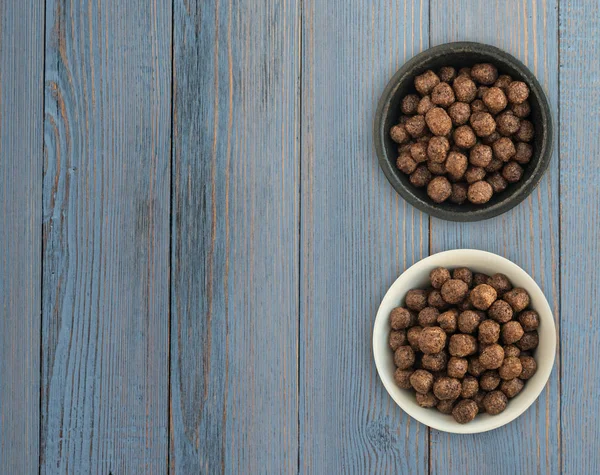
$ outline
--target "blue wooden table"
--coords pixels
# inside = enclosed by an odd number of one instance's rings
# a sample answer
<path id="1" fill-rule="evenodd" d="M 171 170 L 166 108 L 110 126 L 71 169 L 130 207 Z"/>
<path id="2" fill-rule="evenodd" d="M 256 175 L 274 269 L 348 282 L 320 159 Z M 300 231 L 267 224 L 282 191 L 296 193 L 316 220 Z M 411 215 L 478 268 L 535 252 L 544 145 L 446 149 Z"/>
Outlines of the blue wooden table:
<path id="1" fill-rule="evenodd" d="M 600 135 L 600 17 L 595 0 L 396 0 L 157 0 L 4 0 L 0 5 L 0 471 L 7 474 L 276 473 L 549 473 L 596 474 L 600 472 Z M 455 436 L 429 429 L 404 414 L 387 395 L 375 372 L 370 341 L 375 312 L 388 286 L 409 265 L 433 252 L 465 247 L 489 250 L 513 260 L 532 275 L 549 298 L 559 332 L 559 348 L 553 374 L 537 402 L 515 422 L 483 435 Z M 375 159 L 371 129 L 376 102 L 388 79 L 404 61 L 430 46 L 460 39 L 493 43 L 524 61 L 538 77 L 550 99 L 556 127 L 554 157 L 540 185 L 522 204 L 500 217 L 485 222 L 460 224 L 429 218 L 403 201 L 387 182 Z"/>

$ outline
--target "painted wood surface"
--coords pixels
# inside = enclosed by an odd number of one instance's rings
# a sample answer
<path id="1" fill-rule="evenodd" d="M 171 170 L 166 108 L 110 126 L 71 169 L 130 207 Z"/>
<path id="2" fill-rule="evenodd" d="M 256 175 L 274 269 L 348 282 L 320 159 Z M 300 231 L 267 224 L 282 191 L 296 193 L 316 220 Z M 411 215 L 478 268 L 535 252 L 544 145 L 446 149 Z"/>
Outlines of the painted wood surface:
<path id="1" fill-rule="evenodd" d="M 41 471 L 45 473 L 164 473 L 167 468 L 168 441 L 169 245 L 171 99 L 171 2 L 159 2 L 104 0 L 87 4 L 62 0 L 47 0 L 46 27 L 43 216 L 43 282 Z"/>
<path id="2" fill-rule="evenodd" d="M 404 202 L 389 185 L 379 167 L 373 149 L 372 125 L 378 96 L 393 73 L 407 58 L 428 46 L 428 6 L 426 2 L 359 2 L 306 0 L 303 7 L 302 54 L 302 116 L 300 377 L 300 426 L 299 473 L 426 473 L 428 468 L 427 428 L 404 414 L 388 396 L 377 375 L 371 348 L 372 326 L 380 300 L 397 275 L 428 252 L 428 218 Z"/>
<path id="3" fill-rule="evenodd" d="M 171 473 L 295 473 L 298 463 L 298 286 L 299 264 L 298 230 L 299 212 L 299 41 L 300 3 L 296 1 L 175 1 L 174 28 L 174 116 L 171 343 Z"/>
<path id="4" fill-rule="evenodd" d="M 488 221 L 466 224 L 453 223 L 431 218 L 431 253 L 454 248 L 476 248 L 497 253 L 514 261 L 526 270 L 541 287 L 548 299 L 558 326 L 559 320 L 559 237 L 558 155 L 555 151 L 547 172 L 536 190 L 522 203 L 511 211 Z M 432 0 L 431 35 L 432 45 L 459 40 L 479 41 L 496 45 L 520 59 L 533 71 L 548 95 L 553 115 L 557 120 L 558 82 L 557 5 L 555 1 L 493 2 L 492 10 L 489 3 L 475 0 L 454 0 L 450 2 Z M 553 373 L 544 391 L 534 405 L 518 419 L 506 426 L 482 435 L 459 436 L 431 430 L 431 468 L 434 473 L 558 473 L 560 469 L 560 429 L 559 388 L 560 358 L 557 357 Z M 497 21 L 503 18 L 511 21 Z"/>
<path id="5" fill-rule="evenodd" d="M 40 328 L 39 318 L 41 302 L 40 278 L 41 272 L 41 213 L 43 125 L 43 41 L 44 3 L 39 0 L 24 0 L 20 2 L 0 2 L 0 463 L 1 471 L 7 473 L 37 473 L 39 448 Z"/>
<path id="6" fill-rule="evenodd" d="M 563 468 L 565 473 L 580 474 L 600 474 L 600 328 L 598 324 L 600 294 L 597 283 L 600 278 L 600 156 L 599 121 L 600 65 L 598 61 L 600 21 L 597 3 L 581 0 L 562 0 L 560 6 L 560 131 L 559 141 L 561 148 L 560 175 L 561 213 L 561 343 L 563 364 L 561 374 L 561 419 Z"/>

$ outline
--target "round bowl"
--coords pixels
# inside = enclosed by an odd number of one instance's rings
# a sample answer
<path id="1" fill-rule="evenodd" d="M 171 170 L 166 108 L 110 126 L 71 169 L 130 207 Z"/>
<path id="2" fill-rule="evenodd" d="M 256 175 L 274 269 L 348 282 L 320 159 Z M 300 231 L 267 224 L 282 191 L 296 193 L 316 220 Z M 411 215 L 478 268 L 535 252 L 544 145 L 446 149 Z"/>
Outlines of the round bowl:
<path id="1" fill-rule="evenodd" d="M 552 150 L 552 120 L 548 101 L 540 84 L 528 68 L 521 62 L 509 54 L 493 46 L 471 42 L 456 42 L 433 47 L 417 55 L 403 65 L 392 78 L 386 87 L 379 101 L 374 124 L 375 147 L 380 165 L 390 183 L 403 198 L 421 211 L 442 219 L 454 221 L 474 221 L 488 219 L 508 211 L 526 198 L 538 184 L 550 161 Z M 400 116 L 400 103 L 404 96 L 415 91 L 413 82 L 415 77 L 429 69 L 436 70 L 446 65 L 458 68 L 488 61 L 498 68 L 499 74 L 509 74 L 513 79 L 525 82 L 530 88 L 531 115 L 529 119 L 534 123 L 535 135 L 533 143 L 534 151 L 531 161 L 525 168 L 523 176 L 519 182 L 510 185 L 502 193 L 495 193 L 488 203 L 479 206 L 468 202 L 459 205 L 448 202 L 437 204 L 428 197 L 425 188 L 416 188 L 409 181 L 409 177 L 397 169 L 396 164 L 398 145 L 389 138 L 390 128 L 397 123 Z"/>
<path id="2" fill-rule="evenodd" d="M 485 432 L 507 424 L 522 414 L 537 398 L 544 388 L 552 370 L 556 349 L 556 334 L 553 316 L 549 305 L 539 286 L 522 268 L 510 261 L 495 254 L 478 250 L 460 249 L 438 253 L 419 261 L 404 272 L 390 287 L 382 301 L 375 320 L 373 336 L 373 348 L 375 361 L 378 373 L 387 391 L 397 404 L 409 415 L 425 425 L 445 432 L 465 434 Z M 515 397 L 509 401 L 505 410 L 497 415 L 480 414 L 472 421 L 466 424 L 458 424 L 451 415 L 445 415 L 433 409 L 421 408 L 416 402 L 414 391 L 399 388 L 394 381 L 395 368 L 392 350 L 388 347 L 389 325 L 389 314 L 393 308 L 402 305 L 406 294 L 412 288 L 426 288 L 430 271 L 438 267 L 454 268 L 459 267 L 467 267 L 474 271 L 489 274 L 504 273 L 515 287 L 522 287 L 529 293 L 531 300 L 530 307 L 538 312 L 540 317 L 539 336 L 539 345 L 534 353 L 537 364 L 537 373 L 527 381 L 522 391 Z"/>

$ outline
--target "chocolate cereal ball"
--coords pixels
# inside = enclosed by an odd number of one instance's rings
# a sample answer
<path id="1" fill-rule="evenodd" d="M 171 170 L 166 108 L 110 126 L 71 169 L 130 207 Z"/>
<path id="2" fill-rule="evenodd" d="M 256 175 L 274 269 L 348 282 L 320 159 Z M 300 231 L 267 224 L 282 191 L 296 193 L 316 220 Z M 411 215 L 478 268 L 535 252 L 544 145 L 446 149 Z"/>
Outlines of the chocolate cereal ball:
<path id="1" fill-rule="evenodd" d="M 477 350 L 477 342 L 475 338 L 471 335 L 461 334 L 455 334 L 450 337 L 449 346 L 449 351 L 450 355 L 458 357 L 463 357 L 468 356 L 474 354 Z"/>
<path id="2" fill-rule="evenodd" d="M 428 170 L 434 175 L 442 175 L 446 173 L 445 164 L 443 163 L 439 163 L 429 160 L 427 163 Z"/>
<path id="3" fill-rule="evenodd" d="M 473 285 L 476 286 L 483 284 L 487 284 L 489 277 L 488 275 L 481 273 L 474 273 L 473 278 Z"/>
<path id="4" fill-rule="evenodd" d="M 504 350 L 500 345 L 496 344 L 491 344 L 481 350 L 479 360 L 482 366 L 486 369 L 498 369 L 502 364 L 504 357 Z"/>
<path id="5" fill-rule="evenodd" d="M 524 355 L 519 357 L 522 367 L 522 371 L 518 378 L 525 380 L 530 379 L 535 373 L 537 369 L 537 364 L 534 358 L 530 356 Z"/>
<path id="6" fill-rule="evenodd" d="M 472 114 L 478 112 L 489 112 L 489 110 L 483 101 L 479 99 L 475 99 L 470 105 L 471 112 Z"/>
<path id="7" fill-rule="evenodd" d="M 522 120 L 520 124 L 519 130 L 516 132 L 514 136 L 516 140 L 524 142 L 531 142 L 533 139 L 535 133 L 533 124 L 527 120 Z"/>
<path id="8" fill-rule="evenodd" d="M 419 340 L 420 334 L 423 328 L 417 325 L 412 327 L 407 330 L 407 337 L 409 344 L 413 350 L 418 351 L 419 351 Z"/>
<path id="9" fill-rule="evenodd" d="M 503 166 L 502 173 L 503 178 L 505 178 L 507 182 L 511 183 L 515 183 L 519 181 L 522 177 L 523 173 L 523 168 L 516 162 L 512 161 Z"/>
<path id="10" fill-rule="evenodd" d="M 442 400 L 444 401 L 439 401 L 436 407 L 439 412 L 443 414 L 451 414 L 453 409 L 456 402 L 455 400 Z"/>
<path id="11" fill-rule="evenodd" d="M 445 161 L 449 151 L 450 147 L 449 141 L 446 137 L 436 136 L 432 137 L 428 144 L 427 149 L 427 155 L 430 160 L 437 163 L 441 163 Z"/>
<path id="12" fill-rule="evenodd" d="M 444 66 L 445 67 L 441 67 L 438 73 L 440 80 L 447 83 L 453 81 L 457 74 L 456 69 L 452 67 Z"/>
<path id="13" fill-rule="evenodd" d="M 476 311 L 468 310 L 461 313 L 458 318 L 458 328 L 461 333 L 470 334 L 474 333 L 477 329 L 481 321 L 481 317 Z"/>
<path id="14" fill-rule="evenodd" d="M 482 144 L 477 144 L 470 150 L 469 157 L 469 162 L 474 166 L 483 168 L 489 165 L 493 157 L 492 150 L 490 146 Z"/>
<path id="15" fill-rule="evenodd" d="M 458 152 L 453 152 L 449 153 L 446 160 L 445 165 L 446 170 L 451 180 L 456 181 L 462 178 L 467 169 L 468 161 L 466 156 Z"/>
<path id="16" fill-rule="evenodd" d="M 450 279 L 450 273 L 448 269 L 441 267 L 432 270 L 429 275 L 430 282 L 433 288 L 440 289 L 445 282 Z"/>
<path id="17" fill-rule="evenodd" d="M 540 320 L 539 315 L 536 311 L 532 310 L 527 310 L 519 314 L 518 319 L 524 331 L 529 332 L 538 329 Z"/>
<path id="18" fill-rule="evenodd" d="M 501 136 L 497 130 L 496 129 L 493 133 L 485 137 L 481 138 L 481 142 L 486 145 L 490 145 L 490 146 L 497 140 L 501 137 Z"/>
<path id="19" fill-rule="evenodd" d="M 510 76 L 506 75 L 500 75 L 494 84 L 494 86 L 504 90 L 506 90 L 507 86 L 512 82 L 512 78 Z"/>
<path id="20" fill-rule="evenodd" d="M 400 330 L 405 329 L 414 324 L 416 319 L 414 315 L 410 311 L 405 308 L 401 307 L 397 307 L 392 310 L 390 314 L 390 321 L 391 327 L 395 330 Z"/>
<path id="21" fill-rule="evenodd" d="M 414 84 L 417 91 L 422 95 L 427 95 L 431 93 L 435 86 L 436 86 L 440 83 L 440 79 L 433 71 L 429 70 L 424 73 L 416 77 L 415 76 Z"/>
<path id="22" fill-rule="evenodd" d="M 435 104 L 431 101 L 431 97 L 427 95 L 422 98 L 421 99 L 418 105 L 417 109 L 417 113 L 424 116 L 430 110 L 435 107 Z"/>
<path id="23" fill-rule="evenodd" d="M 457 326 L 457 317 L 458 313 L 456 309 L 451 309 L 439 315 L 437 322 L 440 327 L 448 334 L 456 332 Z"/>
<path id="24" fill-rule="evenodd" d="M 418 313 L 418 322 L 421 327 L 435 326 L 437 323 L 437 319 L 440 313 L 439 310 L 433 307 L 426 307 Z"/>
<path id="25" fill-rule="evenodd" d="M 427 354 L 423 355 L 421 362 L 424 369 L 432 371 L 441 371 L 446 368 L 448 357 L 447 353 L 444 351 L 440 351 L 442 352 L 431 354 Z"/>
<path id="26" fill-rule="evenodd" d="M 514 104 L 520 104 L 527 100 L 529 93 L 529 88 L 524 82 L 520 81 L 512 81 L 506 88 L 508 100 Z"/>
<path id="27" fill-rule="evenodd" d="M 469 293 L 464 300 L 457 305 L 457 308 L 460 312 L 468 310 L 474 310 L 469 298 L 470 292 L 469 290 Z"/>
<path id="28" fill-rule="evenodd" d="M 510 111 L 506 111 L 496 117 L 497 130 L 500 134 L 504 136 L 508 136 L 512 135 L 517 132 L 520 126 L 520 119 L 511 112 Z"/>
<path id="29" fill-rule="evenodd" d="M 519 357 L 520 355 L 520 351 L 517 346 L 510 344 L 512 345 L 506 345 L 504 346 L 505 358 L 510 357 Z"/>
<path id="30" fill-rule="evenodd" d="M 394 361 L 396 366 L 401 369 L 408 369 L 412 367 L 415 361 L 415 354 L 413 350 L 410 346 L 400 346 L 394 353 Z"/>
<path id="31" fill-rule="evenodd" d="M 461 424 L 465 424 L 471 421 L 476 417 L 479 412 L 479 409 L 477 404 L 474 400 L 470 399 L 464 399 L 457 403 L 454 407 L 452 411 L 452 416 L 457 422 Z"/>
<path id="32" fill-rule="evenodd" d="M 394 351 L 401 346 L 407 345 L 408 342 L 405 330 L 392 330 L 389 335 L 389 344 L 390 348 Z"/>
<path id="33" fill-rule="evenodd" d="M 509 380 L 517 377 L 521 374 L 522 370 L 522 366 L 519 358 L 515 357 L 509 357 L 504 359 L 498 371 L 500 377 L 504 380 Z"/>
<path id="34" fill-rule="evenodd" d="M 492 304 L 496 300 L 497 296 L 496 290 L 492 287 L 486 284 L 477 285 L 470 293 L 470 300 L 474 307 L 480 310 L 487 310 Z"/>
<path id="35" fill-rule="evenodd" d="M 467 123 L 471 113 L 471 109 L 468 103 L 461 102 L 454 102 L 448 109 L 448 114 L 452 121 L 455 126 L 459 126 Z"/>
<path id="36" fill-rule="evenodd" d="M 425 118 L 426 123 L 429 128 L 434 135 L 443 136 L 449 134 L 452 128 L 452 122 L 450 118 L 445 110 L 439 107 L 434 107 L 426 113 Z"/>
<path id="37" fill-rule="evenodd" d="M 522 380 L 518 378 L 514 378 L 514 379 L 503 381 L 500 387 L 500 389 L 509 399 L 514 397 L 522 391 L 524 384 Z"/>
<path id="38" fill-rule="evenodd" d="M 506 137 L 502 137 L 492 144 L 493 153 L 495 157 L 505 162 L 509 161 L 516 153 L 516 150 L 514 144 L 510 138 Z"/>
<path id="39" fill-rule="evenodd" d="M 483 373 L 480 378 L 479 383 L 481 389 L 485 391 L 492 391 L 497 388 L 501 381 L 498 371 L 494 370 L 488 370 Z"/>
<path id="40" fill-rule="evenodd" d="M 488 308 L 488 315 L 493 319 L 500 323 L 505 323 L 511 320 L 513 316 L 513 311 L 509 304 L 502 300 L 497 300 Z"/>
<path id="41" fill-rule="evenodd" d="M 452 188 L 450 183 L 447 178 L 441 176 L 437 176 L 430 181 L 427 187 L 427 194 L 433 201 L 437 203 L 441 203 L 448 199 L 452 192 Z"/>
<path id="42" fill-rule="evenodd" d="M 526 332 L 520 340 L 516 342 L 516 346 L 522 351 L 527 351 L 535 349 L 539 343 L 539 336 L 537 331 L 533 331 L 531 332 Z"/>
<path id="43" fill-rule="evenodd" d="M 420 289 L 412 289 L 407 292 L 405 299 L 406 306 L 410 309 L 414 311 L 419 312 L 426 307 L 427 303 L 427 291 Z"/>
<path id="44" fill-rule="evenodd" d="M 435 104 L 443 107 L 447 107 L 451 105 L 455 100 L 455 95 L 453 90 L 451 86 L 444 82 L 442 82 L 435 86 L 431 93 L 431 101 Z"/>
<path id="45" fill-rule="evenodd" d="M 515 147 L 516 153 L 513 159 L 518 163 L 523 165 L 529 163 L 533 154 L 533 148 L 530 144 L 522 142 L 518 142 Z"/>
<path id="46" fill-rule="evenodd" d="M 510 104 L 509 110 L 515 114 L 518 117 L 522 119 L 527 117 L 531 114 L 531 109 L 530 105 L 528 101 L 524 101 L 523 103 L 519 104 Z"/>
<path id="47" fill-rule="evenodd" d="M 401 105 L 401 109 L 402 113 L 408 115 L 412 115 L 417 113 L 417 109 L 420 99 L 419 95 L 413 94 L 409 94 L 403 98 Z"/>
<path id="48" fill-rule="evenodd" d="M 496 123 L 492 115 L 487 112 L 476 112 L 471 115 L 470 119 L 470 123 L 475 133 L 479 137 L 485 137 L 493 133 L 496 129 Z"/>
<path id="49" fill-rule="evenodd" d="M 442 377 L 434 382 L 433 387 L 433 391 L 436 397 L 441 400 L 452 400 L 456 399 L 460 396 L 462 388 L 461 382 L 455 378 L 446 377 Z"/>
<path id="50" fill-rule="evenodd" d="M 476 182 L 485 179 L 486 173 L 484 169 L 480 167 L 468 166 L 466 171 L 464 177 L 468 184 L 472 184 Z"/>
<path id="51" fill-rule="evenodd" d="M 425 370 L 420 369 L 415 371 L 414 371 L 410 377 L 410 383 L 413 388 L 419 393 L 423 394 L 427 394 L 432 388 L 434 382 L 434 378 L 432 374 Z"/>
<path id="52" fill-rule="evenodd" d="M 453 135 L 453 139 L 456 145 L 461 148 L 469 148 L 473 147 L 476 143 L 476 138 L 475 134 L 471 128 L 467 125 L 462 125 L 455 129 Z"/>
<path id="53" fill-rule="evenodd" d="M 426 131 L 426 123 L 424 117 L 420 115 L 416 115 L 411 117 L 406 121 L 405 126 L 406 130 L 413 138 L 417 138 L 422 136 Z"/>
<path id="54" fill-rule="evenodd" d="M 394 375 L 394 379 L 396 383 L 400 388 L 405 389 L 409 389 L 412 387 L 410 383 L 410 377 L 414 371 L 408 370 L 396 369 Z"/>
<path id="55" fill-rule="evenodd" d="M 410 145 L 409 151 L 412 158 L 415 162 L 420 163 L 427 161 L 428 157 L 427 156 L 427 144 L 422 142 L 417 142 Z"/>
<path id="56" fill-rule="evenodd" d="M 439 327 L 428 327 L 422 329 L 419 338 L 419 348 L 423 353 L 428 354 L 439 353 L 444 349 L 446 342 L 446 333 Z"/>
<path id="57" fill-rule="evenodd" d="M 467 67 L 461 67 L 458 72 L 458 76 L 463 75 L 470 77 L 471 73 L 471 68 Z"/>
<path id="58" fill-rule="evenodd" d="M 494 192 L 495 193 L 499 193 L 505 190 L 508 186 L 508 182 L 498 173 L 493 173 L 486 178 L 486 180 L 491 186 Z"/>
<path id="59" fill-rule="evenodd" d="M 489 90 L 489 87 L 485 86 L 479 86 L 477 93 L 477 99 L 483 99 L 484 94 Z"/>
<path id="60" fill-rule="evenodd" d="M 430 291 L 427 302 L 429 306 L 435 307 L 439 310 L 445 310 L 449 305 L 443 300 L 440 290 L 434 289 Z"/>
<path id="61" fill-rule="evenodd" d="M 463 183 L 453 183 L 452 186 L 452 191 L 451 195 L 449 199 L 452 203 L 461 204 L 466 201 L 467 197 L 467 193 L 468 187 Z"/>
<path id="62" fill-rule="evenodd" d="M 408 142 L 410 140 L 410 136 L 408 133 L 404 124 L 399 124 L 392 127 L 390 131 L 390 136 L 394 142 L 401 144 Z"/>
<path id="63" fill-rule="evenodd" d="M 468 291 L 468 285 L 464 281 L 456 279 L 450 279 L 442 285 L 441 291 L 442 297 L 447 303 L 452 304 L 456 304 L 464 299 Z"/>
<path id="64" fill-rule="evenodd" d="M 479 389 L 479 384 L 478 379 L 470 375 L 466 375 L 462 381 L 461 397 L 465 399 L 472 398 L 478 393 Z"/>
<path id="65" fill-rule="evenodd" d="M 497 172 L 502 169 L 503 165 L 504 167 L 504 162 L 498 158 L 494 157 L 488 166 L 484 168 L 485 171 L 489 173 L 493 173 Z"/>
<path id="66" fill-rule="evenodd" d="M 421 407 L 427 408 L 431 408 L 436 407 L 438 401 L 434 395 L 434 394 L 430 392 L 426 394 L 416 393 L 416 398 L 417 404 Z"/>
<path id="67" fill-rule="evenodd" d="M 475 84 L 469 76 L 465 75 L 459 75 L 453 82 L 453 87 L 455 95 L 456 100 L 462 102 L 468 103 L 472 102 L 475 98 L 477 93 L 477 89 Z"/>
<path id="68" fill-rule="evenodd" d="M 462 280 L 464 282 L 470 287 L 472 285 L 473 277 L 471 270 L 465 267 L 461 267 L 453 270 L 452 277 L 454 279 Z"/>
<path id="69" fill-rule="evenodd" d="M 492 114 L 496 114 L 505 109 L 508 103 L 505 93 L 500 88 L 494 87 L 489 87 L 484 93 L 482 99 L 484 103 L 488 109 Z"/>
<path id="70" fill-rule="evenodd" d="M 409 179 L 412 185 L 419 188 L 424 187 L 430 182 L 432 178 L 432 174 L 426 166 L 422 165 L 417 167 L 413 173 L 411 174 Z"/>
<path id="71" fill-rule="evenodd" d="M 518 313 L 524 310 L 529 306 L 530 300 L 528 293 L 522 288 L 516 288 L 507 292 L 502 296 L 503 300 L 510 304 L 513 310 Z"/>
<path id="72" fill-rule="evenodd" d="M 512 289 L 512 285 L 509 280 L 507 276 L 501 273 L 497 273 L 490 277 L 487 283 L 494 288 L 499 296 L 503 295 L 508 291 Z"/>
<path id="73" fill-rule="evenodd" d="M 509 321 L 502 326 L 501 334 L 502 338 L 504 344 L 511 344 L 515 343 L 521 339 L 524 334 L 524 331 L 520 323 L 516 321 Z"/>
<path id="74" fill-rule="evenodd" d="M 493 320 L 487 319 L 482 322 L 479 326 L 478 338 L 480 343 L 487 344 L 491 344 L 495 343 L 499 340 L 500 332 L 500 326 L 497 322 Z"/>
<path id="75" fill-rule="evenodd" d="M 479 357 L 475 356 L 474 356 L 469 359 L 468 368 L 468 373 L 473 376 L 478 377 L 485 371 L 485 369 L 481 364 L 479 360 Z"/>
<path id="76" fill-rule="evenodd" d="M 406 151 L 401 153 L 397 159 L 396 165 L 399 170 L 406 174 L 410 174 L 414 172 L 417 166 L 417 163 L 413 159 L 410 153 Z"/>
<path id="77" fill-rule="evenodd" d="M 493 195 L 493 188 L 488 182 L 484 181 L 477 181 L 477 182 L 470 184 L 467 195 L 469 201 L 475 204 L 483 204 L 489 201 Z"/>
<path id="78" fill-rule="evenodd" d="M 502 391 L 496 390 L 489 393 L 485 396 L 483 400 L 483 404 L 487 413 L 491 415 L 496 415 L 502 412 L 506 407 L 508 401 L 506 396 Z"/>
<path id="79" fill-rule="evenodd" d="M 471 76 L 473 79 L 481 84 L 488 86 L 493 85 L 498 78 L 498 73 L 497 69 L 493 64 L 487 63 L 475 64 L 471 69 Z"/>
<path id="80" fill-rule="evenodd" d="M 447 366 L 447 374 L 449 377 L 458 378 L 460 379 L 464 377 L 467 371 L 468 367 L 468 362 L 466 359 L 452 356 L 448 361 Z"/>
<path id="81" fill-rule="evenodd" d="M 488 393 L 484 391 L 479 391 L 478 393 L 472 400 L 476 402 L 479 410 L 479 413 L 486 413 L 485 408 L 483 405 L 483 400 L 484 398 Z"/>

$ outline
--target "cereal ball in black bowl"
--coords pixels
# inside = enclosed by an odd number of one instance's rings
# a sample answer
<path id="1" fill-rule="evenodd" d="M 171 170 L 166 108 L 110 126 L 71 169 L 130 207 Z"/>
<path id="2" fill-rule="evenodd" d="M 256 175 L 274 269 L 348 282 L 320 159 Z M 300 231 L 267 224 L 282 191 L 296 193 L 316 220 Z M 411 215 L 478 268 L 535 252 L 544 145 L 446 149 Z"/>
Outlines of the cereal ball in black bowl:
<path id="1" fill-rule="evenodd" d="M 511 209 L 525 199 L 538 184 L 550 161 L 552 148 L 552 120 L 548 101 L 538 81 L 529 69 L 513 56 L 493 46 L 470 42 L 456 42 L 433 47 L 417 55 L 402 66 L 389 82 L 380 99 L 375 117 L 374 136 L 379 163 L 392 186 L 411 204 L 430 215 L 453 221 L 474 221 L 492 218 Z M 417 143 L 429 146 L 432 137 L 438 137 L 429 148 L 419 147 L 405 149 L 409 154 L 400 155 L 399 148 Z M 445 156 L 453 152 L 449 170 L 445 165 Z M 468 159 L 468 168 L 464 170 L 463 156 Z"/>

